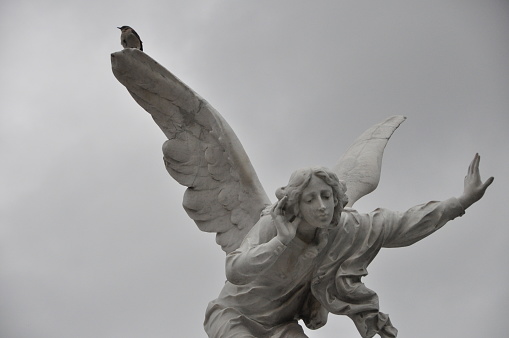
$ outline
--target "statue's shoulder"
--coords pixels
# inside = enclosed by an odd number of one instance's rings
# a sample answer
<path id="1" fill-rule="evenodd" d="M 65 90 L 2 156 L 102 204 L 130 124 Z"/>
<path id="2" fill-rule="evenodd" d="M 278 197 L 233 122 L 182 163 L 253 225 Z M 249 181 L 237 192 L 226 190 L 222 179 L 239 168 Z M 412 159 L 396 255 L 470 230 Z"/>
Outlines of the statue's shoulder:
<path id="1" fill-rule="evenodd" d="M 350 207 L 346 207 L 342 210 L 341 217 L 341 223 L 345 222 L 351 218 L 358 219 L 362 216 L 361 215 L 356 209 Z"/>
<path id="2" fill-rule="evenodd" d="M 339 227 L 344 229 L 348 231 L 354 231 L 358 230 L 364 226 L 369 227 L 370 224 L 369 220 L 370 216 L 366 213 L 362 213 L 355 209 L 350 207 L 345 207 L 342 212 L 339 224 Z"/>

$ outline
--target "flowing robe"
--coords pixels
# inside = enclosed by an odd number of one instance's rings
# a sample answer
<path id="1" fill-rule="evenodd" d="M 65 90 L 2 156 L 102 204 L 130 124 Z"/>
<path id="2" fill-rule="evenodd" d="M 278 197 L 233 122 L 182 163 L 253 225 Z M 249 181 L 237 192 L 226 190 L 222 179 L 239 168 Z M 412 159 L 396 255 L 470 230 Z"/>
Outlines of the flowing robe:
<path id="1" fill-rule="evenodd" d="M 431 202 L 413 207 L 405 212 L 396 212 L 385 209 L 377 209 L 370 213 L 364 214 L 350 208 L 344 209 L 338 226 L 331 230 L 320 229 L 314 242 L 308 244 L 296 237 L 286 246 L 276 238 L 277 232 L 270 215 L 265 214 L 248 234 L 238 249 L 227 255 L 226 262 L 227 280 L 218 298 L 209 303 L 204 324 L 207 334 L 213 338 L 248 337 L 306 337 L 296 320 L 303 319 L 307 326 L 314 329 L 325 324 L 328 312 L 350 316 L 362 337 L 372 337 L 377 333 L 382 337 L 396 337 L 397 331 L 392 325 L 387 315 L 379 311 L 378 298 L 375 292 L 369 289 L 361 282 L 361 278 L 367 275 L 367 267 L 382 247 L 401 247 L 410 245 L 438 230 L 447 222 L 463 214 L 464 209 L 455 197 L 441 202 Z"/>

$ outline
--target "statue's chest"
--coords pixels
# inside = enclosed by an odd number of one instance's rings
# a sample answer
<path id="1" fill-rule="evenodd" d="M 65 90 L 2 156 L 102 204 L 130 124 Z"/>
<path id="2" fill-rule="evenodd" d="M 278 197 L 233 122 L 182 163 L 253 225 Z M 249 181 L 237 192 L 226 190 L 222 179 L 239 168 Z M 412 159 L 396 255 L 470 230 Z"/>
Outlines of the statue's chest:
<path id="1" fill-rule="evenodd" d="M 305 282 L 312 277 L 311 276 L 315 261 L 314 257 L 306 257 L 305 253 L 310 249 L 310 246 L 302 242 L 292 242 L 288 247 L 281 255 L 275 263 L 272 269 L 274 276 L 289 283 L 296 282 Z"/>

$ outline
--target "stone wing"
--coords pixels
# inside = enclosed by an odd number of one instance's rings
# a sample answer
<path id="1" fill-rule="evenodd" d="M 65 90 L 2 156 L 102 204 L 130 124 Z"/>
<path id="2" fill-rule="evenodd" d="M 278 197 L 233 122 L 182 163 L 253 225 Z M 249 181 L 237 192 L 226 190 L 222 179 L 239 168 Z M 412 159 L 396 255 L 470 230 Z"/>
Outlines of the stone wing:
<path id="1" fill-rule="evenodd" d="M 375 190 L 379 183 L 383 153 L 386 145 L 393 133 L 406 118 L 403 116 L 393 116 L 380 123 L 373 126 L 360 135 L 358 139 L 354 142 L 333 168 L 339 179 L 345 181 L 347 186 L 347 193 L 349 200 L 348 207 L 352 206 L 357 200 Z"/>
<path id="2" fill-rule="evenodd" d="M 115 76 L 128 90 L 137 103 L 150 113 L 168 139 L 163 145 L 164 161 L 167 171 L 179 183 L 187 187 L 182 205 L 201 231 L 217 232 L 216 241 L 227 254 L 238 247 L 249 230 L 259 220 L 261 211 L 270 201 L 261 185 L 248 157 L 234 132 L 218 112 L 207 102 L 171 73 L 146 54 L 136 49 L 125 49 L 111 55 L 112 69 Z"/>

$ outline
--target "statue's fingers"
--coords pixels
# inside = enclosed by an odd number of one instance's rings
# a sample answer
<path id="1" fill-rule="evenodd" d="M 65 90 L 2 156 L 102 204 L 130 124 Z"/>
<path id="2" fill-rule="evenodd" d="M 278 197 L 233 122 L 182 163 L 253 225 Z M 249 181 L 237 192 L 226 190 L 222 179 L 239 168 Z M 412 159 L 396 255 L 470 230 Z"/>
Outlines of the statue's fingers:
<path id="1" fill-rule="evenodd" d="M 478 153 L 476 153 L 470 164 L 468 168 L 468 175 L 473 175 L 475 171 L 475 167 L 477 162 L 478 157 Z"/>
<path id="2" fill-rule="evenodd" d="M 478 173 L 479 171 L 480 156 L 477 152 L 476 155 L 474 159 L 474 162 L 475 160 L 473 171 L 474 169 L 474 173 Z"/>
<path id="3" fill-rule="evenodd" d="M 277 206 L 278 208 L 279 201 L 273 205 L 270 211 L 270 213 L 273 219 L 274 218 L 275 218 L 277 214 L 276 212 Z"/>
<path id="4" fill-rule="evenodd" d="M 286 203 L 286 201 L 288 197 L 286 196 L 285 196 L 279 200 L 276 204 L 274 210 L 275 213 L 279 215 L 282 215 L 283 211 L 283 208 Z"/>
<path id="5" fill-rule="evenodd" d="M 494 179 L 494 177 L 491 177 L 487 179 L 482 185 L 482 189 L 485 190 L 493 183 Z"/>

